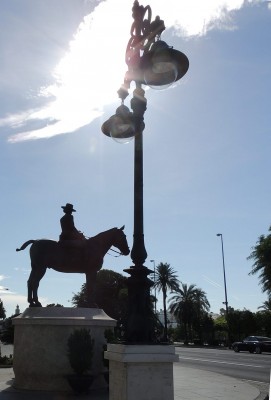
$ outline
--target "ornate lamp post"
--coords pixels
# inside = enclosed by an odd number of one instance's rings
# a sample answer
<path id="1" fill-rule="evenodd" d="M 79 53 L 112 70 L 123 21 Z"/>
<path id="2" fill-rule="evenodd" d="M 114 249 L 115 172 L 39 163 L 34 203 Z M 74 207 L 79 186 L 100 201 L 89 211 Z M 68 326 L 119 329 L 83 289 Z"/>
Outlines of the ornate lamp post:
<path id="1" fill-rule="evenodd" d="M 182 53 L 168 46 L 165 42 L 160 40 L 161 35 L 165 28 L 164 22 L 157 16 L 152 22 L 152 11 L 150 6 L 141 6 L 137 0 L 133 3 L 132 14 L 134 20 L 130 32 L 131 36 L 128 42 L 125 57 L 128 70 L 125 75 L 123 83 L 118 91 L 122 104 L 116 109 L 116 114 L 109 118 L 102 126 L 102 133 L 119 141 L 128 140 L 134 136 L 134 237 L 131 258 L 134 265 L 124 271 L 131 275 L 128 279 L 128 317 L 125 329 L 125 339 L 127 343 L 152 343 L 156 341 L 154 330 L 154 321 L 150 298 L 150 288 L 153 283 L 147 276 L 153 272 L 144 266 L 147 255 L 144 240 L 143 211 L 143 146 L 144 114 L 147 108 L 147 102 L 142 85 L 147 85 L 154 87 L 168 86 L 183 77 L 187 71 L 189 66 L 188 58 Z M 124 101 L 129 94 L 129 89 L 133 81 L 135 86 L 130 104 L 132 112 L 124 105 Z"/>

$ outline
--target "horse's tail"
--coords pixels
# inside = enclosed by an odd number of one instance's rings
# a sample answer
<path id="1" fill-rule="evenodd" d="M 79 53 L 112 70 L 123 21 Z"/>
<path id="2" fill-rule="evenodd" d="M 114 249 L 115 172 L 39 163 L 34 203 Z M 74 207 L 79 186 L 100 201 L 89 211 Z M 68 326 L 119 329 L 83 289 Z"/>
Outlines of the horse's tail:
<path id="1" fill-rule="evenodd" d="M 34 240 L 30 240 L 26 242 L 21 246 L 22 247 L 16 249 L 16 251 L 20 251 L 25 249 L 28 245 L 32 244 L 36 241 Z"/>

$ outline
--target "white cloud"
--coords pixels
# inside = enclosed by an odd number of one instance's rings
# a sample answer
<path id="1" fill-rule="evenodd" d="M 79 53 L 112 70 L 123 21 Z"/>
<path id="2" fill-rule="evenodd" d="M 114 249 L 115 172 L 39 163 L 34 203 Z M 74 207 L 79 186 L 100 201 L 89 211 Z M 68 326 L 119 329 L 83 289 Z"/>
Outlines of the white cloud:
<path id="1" fill-rule="evenodd" d="M 117 99 L 117 90 L 122 82 L 125 70 L 124 55 L 132 21 L 131 12 L 131 4 L 125 0 L 109 0 L 100 3 L 90 15 L 86 16 L 75 34 L 68 53 L 62 58 L 52 73 L 55 80 L 53 85 L 41 89 L 37 96 L 47 97 L 49 101 L 45 107 L 25 111 L 10 115 L 0 120 L 0 126 L 7 126 L 21 130 L 17 133 L 8 138 L 10 142 L 48 138 L 61 134 L 74 131 L 88 124 L 102 114 L 104 106 Z M 148 2 L 153 9 L 153 19 L 158 13 L 165 22 L 167 28 L 174 27 L 177 35 L 202 35 L 208 30 L 212 22 L 223 22 L 224 29 L 229 22 L 226 18 L 228 12 L 235 9 L 239 9 L 243 4 L 243 0 L 206 0 L 182 1 L 170 0 L 164 1 L 152 0 Z M 30 123 L 39 121 L 39 128 L 31 130 Z"/>
<path id="2" fill-rule="evenodd" d="M 0 294 L 5 293 L 7 293 L 8 288 L 6 288 L 2 286 L 0 286 Z M 9 291 L 8 293 L 10 293 Z"/>
<path id="3" fill-rule="evenodd" d="M 219 21 L 225 21 L 228 12 L 235 10 L 240 9 L 244 3 L 244 0 L 207 0 L 203 2 L 199 0 L 189 1 L 182 1 L 176 2 L 176 0 L 167 0 L 166 2 L 162 1 L 153 0 L 149 2 L 152 8 L 154 13 L 158 12 L 161 17 L 165 22 L 167 28 L 175 27 L 176 33 L 188 36 L 199 35 L 205 34 L 211 22 L 216 21 L 219 25 Z"/>

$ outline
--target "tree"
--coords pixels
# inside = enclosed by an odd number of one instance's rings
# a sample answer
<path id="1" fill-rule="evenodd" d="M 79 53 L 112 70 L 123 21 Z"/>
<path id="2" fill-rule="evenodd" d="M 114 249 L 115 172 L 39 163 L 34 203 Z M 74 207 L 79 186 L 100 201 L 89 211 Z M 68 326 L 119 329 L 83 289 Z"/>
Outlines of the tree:
<path id="1" fill-rule="evenodd" d="M 228 324 L 226 318 L 226 314 L 224 309 L 220 309 L 220 316 L 214 319 L 214 339 L 212 343 L 212 344 L 217 345 L 224 343 L 225 344 L 227 339 L 228 333 Z"/>
<path id="2" fill-rule="evenodd" d="M 47 307 L 49 308 L 52 307 L 62 307 L 64 306 L 58 303 L 57 304 L 53 303 L 50 303 L 52 304 L 47 304 L 46 308 Z"/>
<path id="3" fill-rule="evenodd" d="M 264 336 L 271 337 L 271 313 L 270 311 L 266 311 L 262 310 L 264 311 L 260 311 L 254 314 L 255 315 L 255 319 L 257 326 L 257 334 Z"/>
<path id="4" fill-rule="evenodd" d="M 262 305 L 258 307 L 259 311 L 261 309 L 264 311 L 271 311 L 271 296 L 268 300 L 264 301 Z"/>
<path id="5" fill-rule="evenodd" d="M 200 334 L 200 339 L 199 339 L 201 343 L 205 343 L 212 344 L 214 341 L 214 336 L 215 332 L 214 325 L 214 321 L 212 317 L 208 312 L 204 312 L 202 316 L 201 315 Z"/>
<path id="6" fill-rule="evenodd" d="M 245 309 L 243 310 L 235 310 L 232 308 L 229 312 L 228 317 L 228 321 L 229 329 L 231 333 L 231 342 L 235 341 L 239 341 L 252 334 L 256 335 L 258 331 L 258 328 L 255 316 L 255 314 L 250 311 Z"/>
<path id="7" fill-rule="evenodd" d="M 156 277 L 154 285 L 160 293 L 162 290 L 163 300 L 164 325 L 164 341 L 168 341 L 167 322 L 167 308 L 166 303 L 168 290 L 173 291 L 177 291 L 179 288 L 179 281 L 177 278 L 176 271 L 167 263 L 159 263 L 156 269 Z"/>
<path id="8" fill-rule="evenodd" d="M 3 305 L 3 303 L 1 299 L 0 300 L 0 319 L 5 319 L 6 317 L 6 311 Z"/>
<path id="9" fill-rule="evenodd" d="M 268 236 L 262 235 L 259 237 L 257 242 L 247 260 L 254 260 L 250 274 L 255 275 L 253 274 L 259 273 L 260 284 L 262 285 L 262 291 L 267 293 L 271 296 L 271 234 L 266 235 Z M 269 227 L 269 232 L 271 231 L 271 227 Z"/>
<path id="10" fill-rule="evenodd" d="M 10 317 L 5 319 L 3 323 L 2 329 L 0 332 L 0 340 L 5 344 L 13 344 L 14 342 L 14 325 L 12 324 L 12 320 L 13 318 L 19 316 L 15 314 Z"/>
<path id="11" fill-rule="evenodd" d="M 126 286 L 127 279 L 126 277 L 112 270 L 102 269 L 97 273 L 96 290 L 95 296 L 97 303 L 97 305 L 101 308 L 112 318 L 118 320 L 120 325 L 126 311 L 127 299 L 127 284 Z M 86 286 L 87 285 L 83 284 L 79 293 L 75 294 L 72 299 L 72 304 L 77 307 L 87 307 L 87 299 Z"/>
<path id="12" fill-rule="evenodd" d="M 195 292 L 193 306 L 192 325 L 198 336 L 200 344 L 201 342 L 202 344 L 202 338 L 203 328 L 204 322 L 208 322 L 208 312 L 210 308 L 210 304 L 207 298 L 206 293 L 201 289 L 196 287 Z"/>
<path id="13" fill-rule="evenodd" d="M 202 289 L 196 287 L 196 285 L 192 284 L 188 286 L 187 284 L 181 283 L 181 285 L 174 296 L 170 300 L 170 310 L 177 319 L 184 325 L 185 343 L 188 344 L 188 333 L 191 328 L 193 324 L 199 326 L 198 331 L 200 328 L 200 321 L 202 316 L 209 310 L 210 306 L 205 293 Z"/>
<path id="14" fill-rule="evenodd" d="M 170 299 L 170 305 L 169 307 L 170 311 L 184 327 L 185 344 L 188 344 L 188 334 L 189 326 L 191 326 L 192 320 L 192 307 L 194 299 L 196 287 L 194 284 L 188 286 L 187 284 L 181 283 L 179 289 L 175 295 Z"/>

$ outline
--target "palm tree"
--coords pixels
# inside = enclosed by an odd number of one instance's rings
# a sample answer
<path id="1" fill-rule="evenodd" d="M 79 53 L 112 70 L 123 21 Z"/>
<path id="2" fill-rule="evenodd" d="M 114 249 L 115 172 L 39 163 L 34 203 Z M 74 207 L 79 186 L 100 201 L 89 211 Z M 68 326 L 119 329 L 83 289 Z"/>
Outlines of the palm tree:
<path id="1" fill-rule="evenodd" d="M 194 329 L 198 332 L 200 342 L 202 342 L 202 324 L 204 319 L 210 308 L 210 304 L 206 296 L 206 293 L 201 289 L 196 287 L 195 292 L 194 304 L 193 306 L 194 312 L 193 325 Z"/>
<path id="2" fill-rule="evenodd" d="M 163 299 L 164 326 L 164 336 L 163 340 L 168 342 L 167 321 L 167 309 L 166 305 L 167 295 L 168 290 L 172 291 L 171 292 L 179 290 L 179 281 L 177 277 L 176 271 L 167 263 L 159 263 L 156 269 L 156 278 L 154 286 L 159 292 L 162 291 Z"/>
<path id="3" fill-rule="evenodd" d="M 193 284 L 188 286 L 187 284 L 182 283 L 178 291 L 170 300 L 170 304 L 169 309 L 172 314 L 178 319 L 181 324 L 182 322 L 184 326 L 185 340 L 185 344 L 188 344 L 188 329 L 191 324 L 192 320 L 192 309 L 195 295 L 196 291 L 196 286 Z"/>
<path id="4" fill-rule="evenodd" d="M 258 238 L 257 244 L 251 249 L 253 250 L 248 258 L 254 260 L 254 264 L 253 264 L 251 272 L 248 274 L 254 274 L 259 273 L 260 284 L 262 285 L 262 291 L 268 293 L 268 295 L 271 295 L 271 234 L 266 236 L 262 235 Z M 268 230 L 271 231 L 271 226 Z"/>
<path id="5" fill-rule="evenodd" d="M 197 308 L 200 313 L 208 312 L 210 308 L 210 304 L 208 300 L 205 292 L 200 288 L 196 288 L 195 291 L 195 303 L 197 304 Z"/>
<path id="6" fill-rule="evenodd" d="M 184 325 L 185 341 L 186 345 L 188 342 L 188 331 L 192 324 L 193 320 L 195 317 L 199 319 L 201 315 L 205 312 L 209 310 L 210 306 L 205 293 L 201 288 L 197 288 L 195 284 L 188 285 L 183 283 L 182 282 L 180 287 L 176 294 L 170 299 L 170 312 Z"/>
<path id="7" fill-rule="evenodd" d="M 264 301 L 262 305 L 257 308 L 259 309 L 263 309 L 263 311 L 271 311 L 271 296 L 268 300 Z"/>

